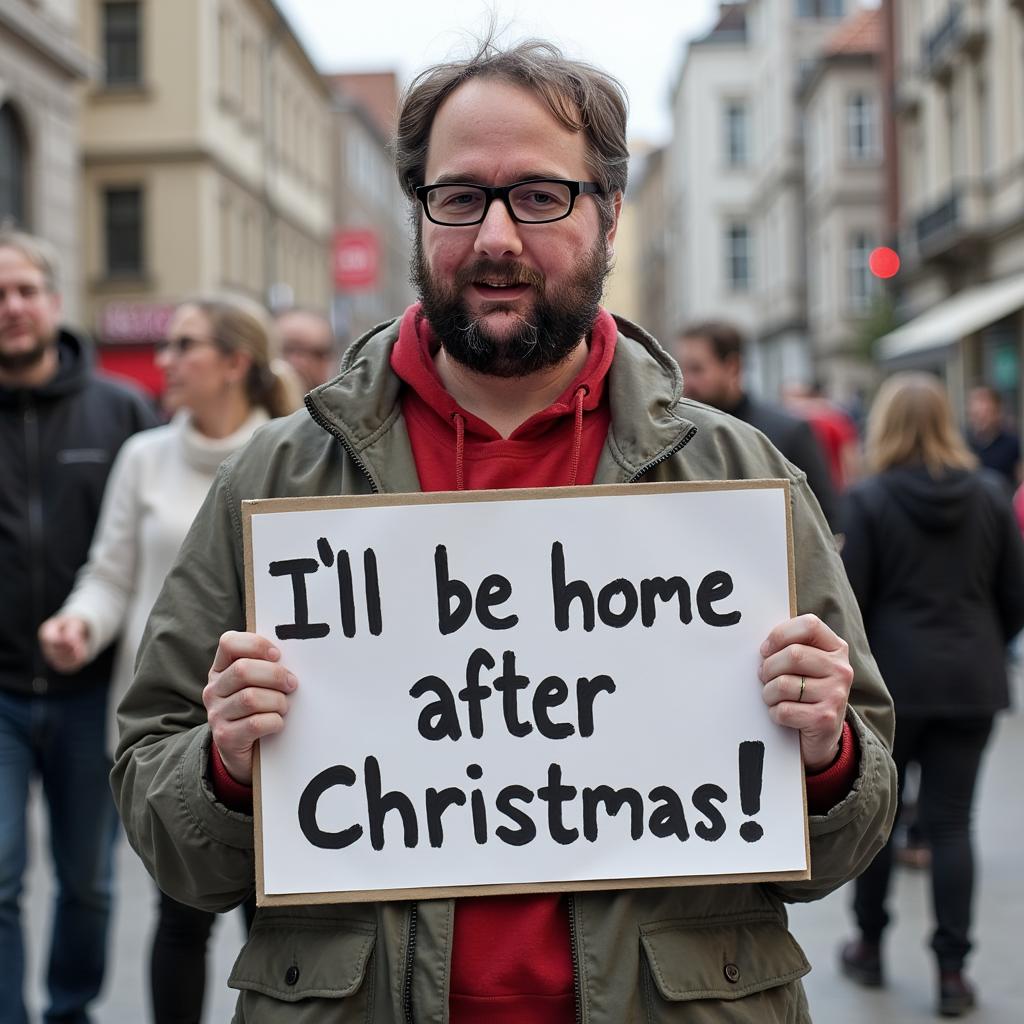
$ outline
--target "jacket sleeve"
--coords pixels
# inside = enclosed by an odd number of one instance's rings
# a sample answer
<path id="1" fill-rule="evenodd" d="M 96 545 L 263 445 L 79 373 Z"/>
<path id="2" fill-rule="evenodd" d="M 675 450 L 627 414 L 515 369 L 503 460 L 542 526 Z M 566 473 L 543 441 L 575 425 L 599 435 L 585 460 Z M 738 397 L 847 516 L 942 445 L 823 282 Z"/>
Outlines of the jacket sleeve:
<path id="1" fill-rule="evenodd" d="M 805 472 L 811 490 L 817 499 L 830 529 L 835 533 L 839 528 L 839 519 L 836 496 L 832 486 L 831 477 L 823 453 L 810 425 L 803 421 L 798 421 L 794 431 L 790 459 Z"/>
<path id="2" fill-rule="evenodd" d="M 111 783 L 129 841 L 165 893 L 184 903 L 211 911 L 222 911 L 240 903 L 254 888 L 253 817 L 230 810 L 216 798 L 210 780 L 210 733 L 201 694 L 222 632 L 245 629 L 242 530 L 223 465 L 153 608 L 137 658 L 135 679 L 117 710 L 121 737 Z"/>
<path id="3" fill-rule="evenodd" d="M 996 603 L 1004 637 L 1008 643 L 1024 626 L 1024 540 L 1012 509 L 1007 507 L 1002 517 L 1003 541 L 1003 551 L 997 562 L 997 572 L 995 584 Z"/>
<path id="4" fill-rule="evenodd" d="M 115 458 L 104 492 L 98 521 L 87 561 L 78 572 L 75 585 L 58 614 L 79 617 L 89 626 L 86 650 L 87 661 L 92 661 L 100 651 L 104 650 L 123 628 L 137 577 L 139 516 L 139 492 L 142 461 L 138 447 L 129 439 Z"/>
<path id="5" fill-rule="evenodd" d="M 864 870 L 887 840 L 895 813 L 896 795 L 896 773 L 890 754 L 894 730 L 893 704 L 868 646 L 858 605 L 826 522 L 816 508 L 804 481 L 795 481 L 792 492 L 792 506 L 798 613 L 815 613 L 848 643 L 854 677 L 846 717 L 856 738 L 859 751 L 858 777 L 849 795 L 825 814 L 808 816 L 812 878 L 805 881 L 772 883 L 773 890 L 787 902 L 803 902 L 821 898 Z"/>
<path id="6" fill-rule="evenodd" d="M 847 495 L 843 503 L 842 531 L 844 538 L 842 557 L 846 573 L 862 616 L 866 616 L 871 598 L 873 577 L 874 554 L 869 521 L 863 494 L 858 488 Z"/>

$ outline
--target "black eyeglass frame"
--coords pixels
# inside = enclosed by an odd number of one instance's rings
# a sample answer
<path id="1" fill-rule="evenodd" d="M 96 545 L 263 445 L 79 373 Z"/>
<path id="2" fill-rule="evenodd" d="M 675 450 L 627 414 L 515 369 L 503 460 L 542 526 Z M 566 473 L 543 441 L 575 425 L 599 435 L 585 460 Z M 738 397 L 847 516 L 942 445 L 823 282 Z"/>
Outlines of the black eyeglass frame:
<path id="1" fill-rule="evenodd" d="M 452 227 L 474 226 L 483 222 L 493 201 L 498 199 L 502 201 L 511 219 L 516 223 L 531 224 L 545 224 L 557 222 L 570 216 L 573 211 L 576 199 L 582 194 L 605 195 L 604 191 L 598 183 L 554 178 L 537 178 L 512 183 L 504 186 L 487 186 L 469 182 L 439 182 L 434 184 L 417 186 L 414 191 L 416 199 L 421 203 L 428 220 L 441 226 Z M 514 213 L 509 197 L 512 190 L 531 184 L 558 184 L 566 187 L 569 192 L 569 204 L 566 212 L 554 218 L 542 220 L 523 220 Z M 484 193 L 486 201 L 479 219 L 454 223 L 436 220 L 431 214 L 428 205 L 428 196 L 431 191 L 449 187 L 471 188 Z"/>

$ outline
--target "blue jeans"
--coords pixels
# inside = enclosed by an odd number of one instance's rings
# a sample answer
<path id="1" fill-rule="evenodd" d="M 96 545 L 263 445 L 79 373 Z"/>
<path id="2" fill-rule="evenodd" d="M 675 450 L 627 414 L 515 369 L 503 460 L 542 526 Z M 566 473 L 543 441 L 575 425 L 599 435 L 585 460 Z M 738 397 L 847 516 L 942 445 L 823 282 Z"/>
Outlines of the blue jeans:
<path id="1" fill-rule="evenodd" d="M 39 698 L 0 691 L 0 979 L 0 1024 L 28 1024 L 23 996 L 24 950 L 19 914 L 19 902 L 26 863 L 26 810 L 31 776 L 38 772 L 49 811 L 52 853 L 57 875 L 56 903 L 47 979 L 50 1003 L 45 1019 L 56 1024 L 88 1024 L 87 1005 L 100 991 L 104 973 L 112 888 L 112 856 L 119 824 L 108 781 L 111 766 L 105 743 L 107 690 L 102 688 L 78 696 Z"/>

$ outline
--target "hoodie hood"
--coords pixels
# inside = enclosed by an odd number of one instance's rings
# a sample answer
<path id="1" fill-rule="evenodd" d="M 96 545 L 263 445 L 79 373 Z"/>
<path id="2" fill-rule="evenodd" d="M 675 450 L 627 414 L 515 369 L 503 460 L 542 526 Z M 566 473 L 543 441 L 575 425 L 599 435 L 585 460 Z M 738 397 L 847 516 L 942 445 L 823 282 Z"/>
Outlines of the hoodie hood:
<path id="1" fill-rule="evenodd" d="M 974 496 L 980 484 L 977 474 L 963 469 L 947 469 L 945 475 L 938 479 L 932 477 L 925 466 L 892 469 L 881 475 L 880 481 L 901 507 L 921 528 L 930 532 L 946 532 L 956 528 L 963 522 L 974 502 Z"/>
<path id="2" fill-rule="evenodd" d="M 58 329 L 57 342 L 59 364 L 57 374 L 44 384 L 28 389 L 11 388 L 0 385 L 0 402 L 14 400 L 19 393 L 26 390 L 41 398 L 54 398 L 63 396 L 81 389 L 87 381 L 92 370 L 94 362 L 94 352 L 92 344 L 86 336 L 66 327 Z"/>

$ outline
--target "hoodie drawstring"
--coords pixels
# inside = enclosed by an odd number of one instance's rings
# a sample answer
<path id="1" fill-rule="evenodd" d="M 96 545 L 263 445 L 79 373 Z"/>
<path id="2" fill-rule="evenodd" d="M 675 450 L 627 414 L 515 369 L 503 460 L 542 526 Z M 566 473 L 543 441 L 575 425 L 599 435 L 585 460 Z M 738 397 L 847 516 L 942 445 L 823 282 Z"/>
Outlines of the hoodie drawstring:
<path id="1" fill-rule="evenodd" d="M 574 392 L 574 431 L 569 486 L 575 486 L 578 474 L 582 445 L 584 402 L 589 392 L 588 385 L 582 385 Z M 456 432 L 456 449 L 455 456 L 456 490 L 461 491 L 466 490 L 464 473 L 465 431 L 466 418 L 456 411 L 452 416 Z"/>
<path id="2" fill-rule="evenodd" d="M 569 486 L 575 486 L 576 484 L 581 454 L 583 425 L 584 401 L 589 392 L 589 388 L 585 385 L 580 385 L 574 394 L 575 416 L 573 446 L 572 459 L 570 473 Z"/>
<path id="3" fill-rule="evenodd" d="M 456 433 L 456 489 L 460 491 L 465 490 L 464 473 L 465 422 L 465 418 L 461 414 L 456 412 L 452 417 L 455 423 Z"/>

